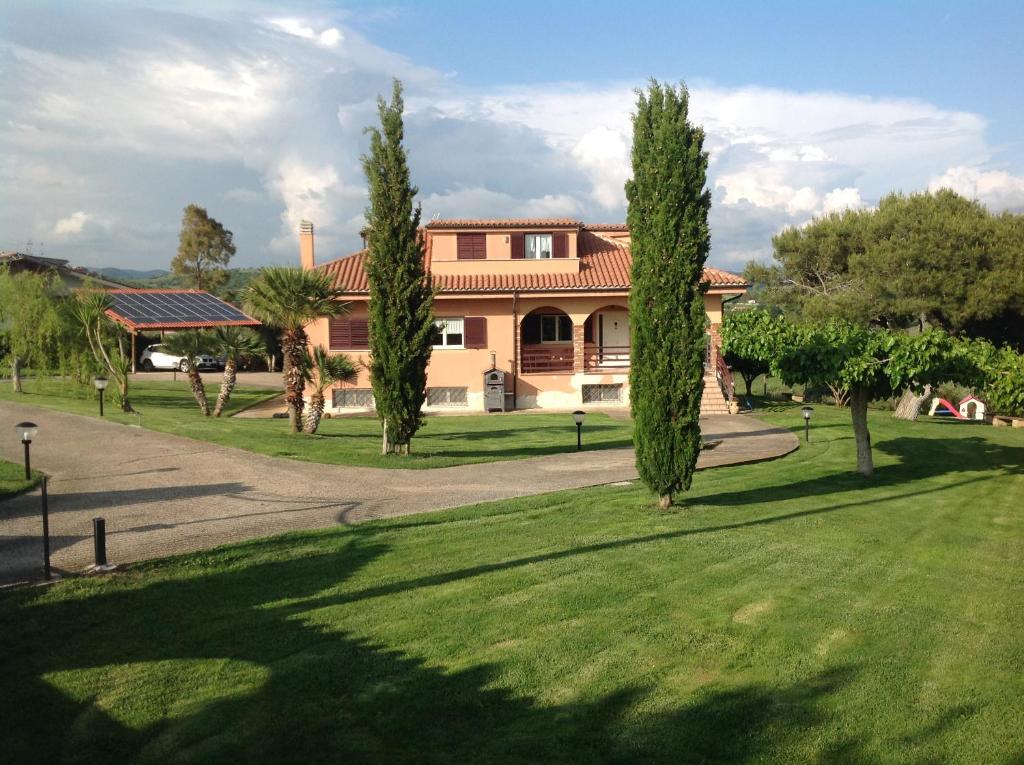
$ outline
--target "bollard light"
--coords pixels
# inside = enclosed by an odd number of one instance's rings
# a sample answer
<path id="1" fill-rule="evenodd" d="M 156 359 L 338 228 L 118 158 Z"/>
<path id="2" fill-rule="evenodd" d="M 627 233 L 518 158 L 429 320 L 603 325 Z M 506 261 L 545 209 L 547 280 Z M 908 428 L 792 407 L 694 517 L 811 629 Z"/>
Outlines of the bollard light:
<path id="1" fill-rule="evenodd" d="M 804 419 L 805 423 L 805 442 L 809 441 L 809 423 L 813 412 L 813 408 L 809 406 L 805 406 L 801 408 L 801 413 Z"/>
<path id="2" fill-rule="evenodd" d="M 577 451 L 581 451 L 582 447 L 581 434 L 582 426 L 586 414 L 585 411 L 579 410 L 573 411 L 573 418 L 577 428 Z"/>
<path id="3" fill-rule="evenodd" d="M 25 480 L 31 480 L 30 453 L 30 446 L 38 431 L 38 426 L 33 422 L 26 421 L 16 424 L 15 426 L 19 439 L 24 445 L 24 456 Z"/>
<path id="4" fill-rule="evenodd" d="M 104 392 L 108 385 L 109 380 L 105 377 L 97 376 L 94 380 L 95 387 L 99 393 L 99 412 L 101 417 L 104 416 Z"/>

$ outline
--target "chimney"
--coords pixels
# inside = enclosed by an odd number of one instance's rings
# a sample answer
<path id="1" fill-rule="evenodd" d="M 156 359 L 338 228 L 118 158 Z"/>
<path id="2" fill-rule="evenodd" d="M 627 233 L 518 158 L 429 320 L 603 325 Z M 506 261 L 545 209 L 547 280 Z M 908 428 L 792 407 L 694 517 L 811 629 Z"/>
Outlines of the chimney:
<path id="1" fill-rule="evenodd" d="M 311 270 L 315 267 L 314 250 L 314 241 L 313 224 L 309 221 L 303 220 L 300 224 L 300 262 L 303 270 Z"/>

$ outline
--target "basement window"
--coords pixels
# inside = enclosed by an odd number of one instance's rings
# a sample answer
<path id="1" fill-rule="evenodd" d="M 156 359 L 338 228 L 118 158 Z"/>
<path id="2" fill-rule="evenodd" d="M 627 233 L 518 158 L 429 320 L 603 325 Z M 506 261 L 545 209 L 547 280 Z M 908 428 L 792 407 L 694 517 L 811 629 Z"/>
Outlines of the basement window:
<path id="1" fill-rule="evenodd" d="M 464 407 L 468 406 L 468 387 L 435 387 L 426 389 L 427 397 L 426 402 L 428 406 L 439 407 Z"/>
<path id="2" fill-rule="evenodd" d="M 621 403 L 622 399 L 622 384 L 584 384 L 582 387 L 582 401 L 585 404 L 596 403 Z"/>
<path id="3" fill-rule="evenodd" d="M 335 389 L 332 393 L 332 403 L 334 408 L 349 408 L 374 409 L 374 400 L 372 388 L 362 389 L 354 388 L 352 389 Z"/>

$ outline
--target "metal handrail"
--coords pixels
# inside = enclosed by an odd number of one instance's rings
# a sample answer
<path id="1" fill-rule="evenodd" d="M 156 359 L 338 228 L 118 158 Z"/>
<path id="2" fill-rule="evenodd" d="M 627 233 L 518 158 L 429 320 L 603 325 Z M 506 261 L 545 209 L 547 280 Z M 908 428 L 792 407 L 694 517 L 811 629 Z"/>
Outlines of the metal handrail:
<path id="1" fill-rule="evenodd" d="M 720 347 L 716 346 L 715 350 L 716 364 L 716 376 L 723 394 L 727 402 L 733 403 L 735 395 L 735 387 L 731 369 L 726 363 Z"/>

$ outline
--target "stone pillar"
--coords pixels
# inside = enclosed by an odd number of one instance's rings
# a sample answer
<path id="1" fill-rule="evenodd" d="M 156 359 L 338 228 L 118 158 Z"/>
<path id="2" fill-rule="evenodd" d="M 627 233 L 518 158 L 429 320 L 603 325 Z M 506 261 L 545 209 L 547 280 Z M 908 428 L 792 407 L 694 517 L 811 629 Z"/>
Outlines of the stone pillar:
<path id="1" fill-rule="evenodd" d="M 573 323 L 573 372 L 578 373 L 585 371 L 585 355 L 584 332 L 584 324 Z"/>
<path id="2" fill-rule="evenodd" d="M 709 363 L 712 370 L 717 367 L 718 349 L 721 344 L 721 339 L 720 332 L 721 324 L 717 323 L 713 323 L 709 325 L 708 333 L 710 337 L 710 346 Z"/>

